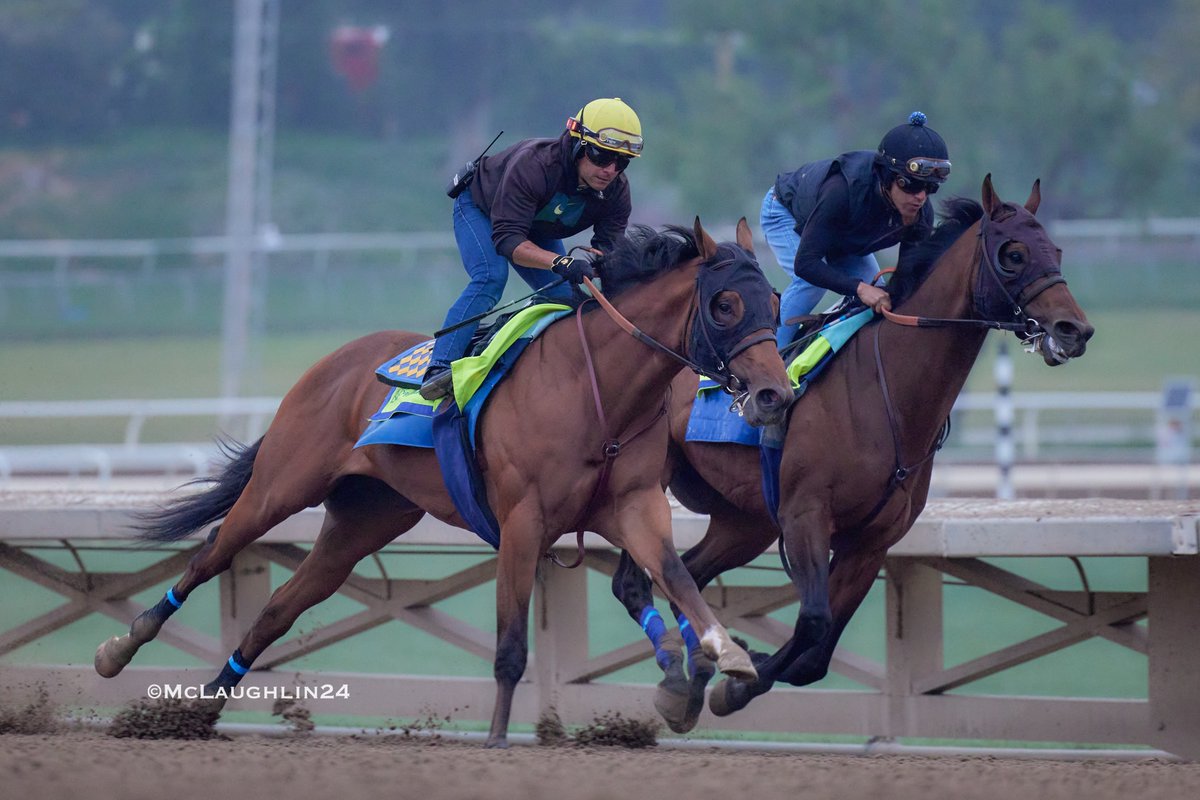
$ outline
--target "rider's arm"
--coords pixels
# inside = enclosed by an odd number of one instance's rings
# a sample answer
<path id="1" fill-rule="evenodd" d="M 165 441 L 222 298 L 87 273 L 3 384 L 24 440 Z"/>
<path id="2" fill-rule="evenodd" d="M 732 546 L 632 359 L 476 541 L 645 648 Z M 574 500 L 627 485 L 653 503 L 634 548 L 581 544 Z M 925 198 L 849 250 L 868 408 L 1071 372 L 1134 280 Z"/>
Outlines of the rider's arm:
<path id="1" fill-rule="evenodd" d="M 850 203 L 848 189 L 844 179 L 839 174 L 829 175 L 821 186 L 817 201 L 802 230 L 798 231 L 801 237 L 794 264 L 794 271 L 796 275 L 811 284 L 844 295 L 854 296 L 859 280 L 832 267 L 825 259 L 843 233 L 850 218 Z"/>
<path id="2" fill-rule="evenodd" d="M 523 266 L 548 269 L 555 254 L 538 247 L 528 240 L 529 232 L 540 205 L 550 193 L 550 178 L 530 150 L 512 156 L 506 167 L 491 204 L 492 242 L 500 255 L 516 264 Z"/>
<path id="3" fill-rule="evenodd" d="M 803 229 L 794 267 L 795 274 L 811 284 L 847 296 L 854 296 L 878 312 L 885 308 L 891 309 L 890 297 L 885 290 L 862 281 L 856 276 L 848 275 L 830 265 L 825 258 L 845 230 L 850 218 L 850 204 L 848 188 L 841 176 L 835 174 L 829 176 L 821 186 L 816 204 Z"/>

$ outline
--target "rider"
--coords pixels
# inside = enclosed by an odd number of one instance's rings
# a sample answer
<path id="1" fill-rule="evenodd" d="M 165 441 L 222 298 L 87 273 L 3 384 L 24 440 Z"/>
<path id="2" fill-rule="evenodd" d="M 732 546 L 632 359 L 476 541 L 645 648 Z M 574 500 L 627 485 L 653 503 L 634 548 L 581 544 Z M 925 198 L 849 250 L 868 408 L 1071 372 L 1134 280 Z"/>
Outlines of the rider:
<path id="1" fill-rule="evenodd" d="M 470 282 L 448 312 L 443 329 L 492 310 L 503 293 L 510 263 L 525 282 L 557 302 L 570 302 L 574 286 L 594 274 L 587 260 L 567 257 L 561 240 L 592 227 L 591 254 L 610 251 L 624 234 L 631 210 L 629 183 L 624 171 L 632 158 L 641 156 L 643 143 L 638 115 L 620 98 L 599 98 L 588 103 L 566 122 L 566 129 L 558 138 L 526 139 L 496 154 L 482 158 L 468 188 L 457 196 L 453 209 L 454 233 Z M 420 392 L 423 398 L 433 400 L 449 393 L 452 384 L 449 363 L 465 354 L 478 323 L 469 323 L 438 338 Z M 558 275 L 569 283 L 548 288 Z"/>
<path id="2" fill-rule="evenodd" d="M 876 152 L 855 151 L 805 165 L 792 172 L 780 174 L 764 198 L 761 214 L 761 228 L 781 267 L 793 275 L 782 295 L 777 343 L 781 349 L 793 341 L 799 325 L 788 321 L 811 312 L 826 290 L 854 296 L 878 312 L 892 307 L 887 291 L 871 283 L 879 268 L 874 253 L 900 243 L 902 250 L 930 235 L 934 211 L 926 202 L 951 173 L 946 144 L 940 135 L 926 125 L 926 116 L 919 111 L 911 114 L 907 123 L 887 131 Z"/>

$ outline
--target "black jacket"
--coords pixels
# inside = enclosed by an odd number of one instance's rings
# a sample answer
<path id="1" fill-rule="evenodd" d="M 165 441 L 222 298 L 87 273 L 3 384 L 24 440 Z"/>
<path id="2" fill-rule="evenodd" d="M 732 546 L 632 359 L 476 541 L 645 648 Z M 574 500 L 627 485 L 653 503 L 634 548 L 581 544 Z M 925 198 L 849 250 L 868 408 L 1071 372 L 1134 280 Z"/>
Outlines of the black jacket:
<path id="1" fill-rule="evenodd" d="M 533 238 L 564 239 L 590 228 L 594 228 L 591 246 L 608 253 L 624 234 L 632 210 L 627 176 L 620 173 L 602 194 L 584 186 L 581 190 L 575 162 L 571 155 L 574 139 L 566 132 L 557 139 L 527 139 L 482 160 L 470 186 L 472 201 L 491 218 L 493 229 L 492 240 L 499 254 L 511 260 L 513 251 L 522 242 Z"/>
<path id="2" fill-rule="evenodd" d="M 884 195 L 880 176 L 875 166 L 873 151 L 853 151 L 834 158 L 809 163 L 792 172 L 778 175 L 775 185 L 776 198 L 793 214 L 801 241 L 794 266 L 795 274 L 812 284 L 847 295 L 855 294 L 858 280 L 831 267 L 829 263 L 846 256 L 864 256 L 900 243 L 902 250 L 928 236 L 932 228 L 934 212 L 927 202 L 914 224 L 905 227 L 899 213 Z"/>

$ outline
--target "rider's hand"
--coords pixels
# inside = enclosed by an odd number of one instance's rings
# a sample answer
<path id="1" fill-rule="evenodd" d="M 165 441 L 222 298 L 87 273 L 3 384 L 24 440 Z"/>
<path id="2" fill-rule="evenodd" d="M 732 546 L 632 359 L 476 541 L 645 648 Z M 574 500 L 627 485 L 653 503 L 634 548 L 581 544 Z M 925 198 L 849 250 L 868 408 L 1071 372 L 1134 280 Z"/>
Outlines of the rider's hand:
<path id="1" fill-rule="evenodd" d="M 595 273 L 588 261 L 563 255 L 555 258 L 551 268 L 553 272 L 565 278 L 571 283 L 576 285 L 581 284 L 584 278 L 595 278 Z"/>
<path id="2" fill-rule="evenodd" d="M 871 308 L 877 313 L 881 313 L 885 310 L 891 311 L 891 299 L 888 293 L 882 288 L 864 282 L 860 282 L 857 287 L 856 292 L 858 298 L 866 305 Z"/>

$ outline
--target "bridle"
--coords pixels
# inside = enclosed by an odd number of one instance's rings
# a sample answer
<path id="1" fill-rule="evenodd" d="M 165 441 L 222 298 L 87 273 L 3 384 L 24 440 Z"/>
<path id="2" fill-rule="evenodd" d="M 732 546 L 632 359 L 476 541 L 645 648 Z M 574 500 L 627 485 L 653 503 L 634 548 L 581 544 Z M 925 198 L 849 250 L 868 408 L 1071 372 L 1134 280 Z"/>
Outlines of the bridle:
<path id="1" fill-rule="evenodd" d="M 734 405 L 740 409 L 750 395 L 740 379 L 730 371 L 729 365 L 736 357 L 754 345 L 768 341 L 774 342 L 774 333 L 770 327 L 752 329 L 749 334 L 737 338 L 728 352 L 722 354 L 709 328 L 715 325 L 702 290 L 705 275 L 733 265 L 737 260 L 736 256 L 712 264 L 702 263 L 695 284 L 685 325 L 682 352 L 676 351 L 642 331 L 619 312 L 589 278 L 582 279 L 593 296 L 575 309 L 576 322 L 592 390 L 593 400 L 603 437 L 602 441 L 600 473 L 592 494 L 573 525 L 577 538 L 577 552 L 575 560 L 565 564 L 550 550 L 545 555 L 559 567 L 576 568 L 584 561 L 584 524 L 594 510 L 605 490 L 615 460 L 629 443 L 650 429 L 666 414 L 667 404 L 666 399 L 649 419 L 630 433 L 623 431 L 621 438 L 611 435 L 602 402 L 593 361 L 583 325 L 583 309 L 593 299 L 619 327 L 644 344 L 718 383 L 726 391 L 735 396 Z M 688 333 L 694 330 L 698 307 L 703 341 L 715 363 L 705 364 L 709 359 L 703 354 L 693 358 L 688 355 L 688 342 L 698 338 Z M 756 321 L 743 318 L 743 323 L 754 325 Z"/>
<path id="2" fill-rule="evenodd" d="M 1058 256 L 1049 259 L 1052 266 L 1017 284 L 1015 298 L 1006 283 L 998 263 L 1001 249 L 1013 239 L 1006 230 L 1013 224 L 995 223 L 985 211 L 980 220 L 976 259 L 979 264 L 972 298 L 972 310 L 980 316 L 969 318 L 937 318 L 903 315 L 883 310 L 884 319 L 896 324 L 912 327 L 969 327 L 1013 331 L 1028 344 L 1036 345 L 1046 334 L 1040 323 L 1025 312 L 1024 306 L 1052 286 L 1066 282 L 1061 273 Z M 876 325 L 874 334 L 874 358 L 893 443 L 894 460 L 892 473 L 880 502 L 854 527 L 859 530 L 869 524 L 883 509 L 901 483 L 918 468 L 933 458 L 949 437 L 951 420 L 948 416 L 930 450 L 916 462 L 907 466 L 903 465 L 898 416 L 888 387 L 880 346 L 881 325 Z M 994 318 L 1006 312 L 1016 319 L 1010 321 Z M 986 278 L 990 275 L 994 280 L 994 288 Z"/>
<path id="3" fill-rule="evenodd" d="M 896 324 L 912 327 L 966 327 L 1013 331 L 1026 341 L 1046 335 L 1040 322 L 1026 314 L 1024 307 L 1051 286 L 1064 283 L 1057 257 L 1050 259 L 1053 266 L 1016 285 L 1017 294 L 1014 298 L 998 265 L 1000 250 L 1014 238 L 1007 236 L 1006 228 L 1013 226 L 1004 222 L 997 223 L 985 212 L 980 219 L 977 250 L 980 268 L 977 272 L 972 304 L 973 310 L 977 316 L 968 318 L 937 318 L 897 314 L 889 310 L 882 311 L 885 319 Z M 1015 319 L 1011 321 L 997 318 L 1005 312 Z M 987 276 L 994 280 L 994 286 L 989 288 Z M 999 236 L 992 236 L 994 227 Z M 1001 241 L 994 245 L 996 237 Z"/>
<path id="4" fill-rule="evenodd" d="M 619 327 L 646 345 L 711 380 L 728 393 L 735 396 L 735 404 L 744 404 L 748 393 L 742 381 L 731 371 L 730 363 L 749 348 L 766 341 L 774 341 L 773 320 L 763 320 L 762 325 L 735 339 L 731 347 L 714 340 L 713 330 L 717 325 L 708 306 L 708 301 L 716 294 L 715 290 L 704 296 L 703 285 L 707 276 L 738 263 L 738 256 L 734 255 L 720 261 L 702 264 L 697 276 L 684 329 L 682 345 L 678 351 L 660 342 L 641 330 L 619 312 L 589 278 L 583 279 L 593 298 Z M 752 319 L 743 321 L 743 325 L 755 325 Z M 733 338 L 718 335 L 717 339 Z"/>

